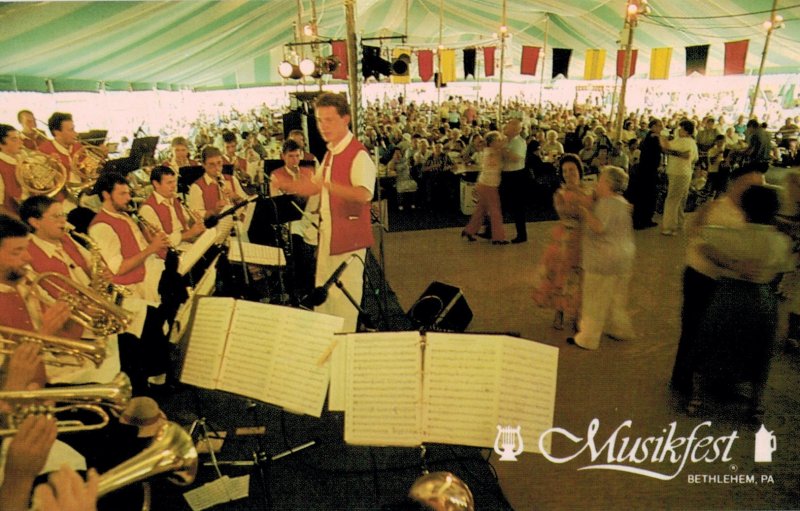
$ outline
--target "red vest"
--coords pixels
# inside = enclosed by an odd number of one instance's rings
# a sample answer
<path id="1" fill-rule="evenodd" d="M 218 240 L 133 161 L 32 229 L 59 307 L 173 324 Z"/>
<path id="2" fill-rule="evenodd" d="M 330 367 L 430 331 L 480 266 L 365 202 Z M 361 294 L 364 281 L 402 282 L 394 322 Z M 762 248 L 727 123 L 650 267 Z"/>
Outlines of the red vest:
<path id="1" fill-rule="evenodd" d="M 194 182 L 201 188 L 205 209 L 209 211 L 213 210 L 216 206 L 221 197 L 219 187 L 217 183 L 207 184 L 204 178 L 205 174 Z M 223 174 L 223 178 L 229 182 L 231 188 L 235 190 L 232 176 Z"/>
<path id="2" fill-rule="evenodd" d="M 36 130 L 31 136 L 22 132 L 19 132 L 23 142 L 24 147 L 28 149 L 33 151 L 37 150 L 38 146 L 48 139 L 40 131 Z"/>
<path id="3" fill-rule="evenodd" d="M 31 242 L 28 246 L 31 257 L 31 265 L 34 270 L 39 273 L 48 272 L 55 272 L 69 277 L 69 269 L 65 263 L 60 259 L 56 257 L 50 257 L 35 243 Z M 61 241 L 61 245 L 64 251 L 73 262 L 83 269 L 87 276 L 90 276 L 90 269 L 88 264 L 79 250 L 75 241 L 69 235 L 65 235 Z"/>
<path id="4" fill-rule="evenodd" d="M 9 211 L 18 212 L 18 202 L 21 198 L 22 190 L 16 178 L 16 167 L 0 159 L 0 175 L 4 183 L 5 190 L 2 204 Z"/>
<path id="5" fill-rule="evenodd" d="M 67 173 L 67 182 L 69 182 L 72 168 L 72 158 L 82 149 L 82 145 L 76 141 L 69 149 L 70 151 L 70 156 L 65 155 L 57 150 L 52 140 L 46 139 L 38 146 L 38 150 L 46 154 L 54 156 L 64 167 Z M 64 202 L 66 196 L 62 190 L 54 198 L 60 202 Z"/>
<path id="6" fill-rule="evenodd" d="M 232 164 L 236 168 L 244 172 L 248 171 L 247 170 L 247 159 L 239 157 L 235 155 L 231 159 L 228 155 L 223 155 L 223 160 L 225 164 Z"/>
<path id="7" fill-rule="evenodd" d="M 348 201 L 329 193 L 331 217 L 331 239 L 330 256 L 370 247 L 374 242 L 371 225 L 370 206 L 369 202 L 364 203 Z M 342 152 L 332 157 L 331 172 L 331 182 L 352 186 L 350 175 L 352 165 L 355 158 L 359 152 L 367 150 L 358 140 L 354 138 Z"/>
<path id="8" fill-rule="evenodd" d="M 159 204 L 153 193 L 144 202 L 143 204 L 150 206 L 155 212 L 159 219 L 163 231 L 167 234 L 172 234 L 174 229 L 172 223 L 172 217 L 170 213 L 169 207 L 163 204 Z M 184 215 L 182 206 L 177 198 L 173 198 L 172 204 L 178 219 L 181 224 L 181 231 L 188 230 L 188 225 Z"/>
<path id="9" fill-rule="evenodd" d="M 0 324 L 7 327 L 25 330 L 34 331 L 33 325 L 25 303 L 21 296 L 15 291 L 11 292 L 0 292 L 0 311 L 4 311 L 0 319 Z M 44 364 L 42 363 L 37 366 L 32 381 L 37 383 L 42 387 L 46 384 L 46 378 Z"/>
<path id="10" fill-rule="evenodd" d="M 105 211 L 105 209 L 101 209 L 95 216 L 89 226 L 101 223 L 109 225 L 115 232 L 120 239 L 121 249 L 121 253 L 124 260 L 132 257 L 141 252 L 133 232 L 130 224 L 126 221 L 112 216 Z M 143 281 L 145 277 L 145 266 L 142 264 L 122 275 L 117 274 L 113 276 L 112 280 L 115 284 L 124 285 L 128 285 L 138 283 Z"/>

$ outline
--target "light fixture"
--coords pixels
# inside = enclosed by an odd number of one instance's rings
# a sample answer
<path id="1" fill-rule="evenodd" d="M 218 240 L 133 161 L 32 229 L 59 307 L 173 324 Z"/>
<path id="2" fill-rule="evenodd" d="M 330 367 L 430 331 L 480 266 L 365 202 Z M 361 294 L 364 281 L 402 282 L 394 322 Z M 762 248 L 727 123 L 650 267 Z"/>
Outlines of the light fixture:
<path id="1" fill-rule="evenodd" d="M 303 31 L 304 35 L 308 37 L 312 37 L 316 35 L 316 27 L 314 23 L 310 23 L 303 26 Z"/>
<path id="2" fill-rule="evenodd" d="M 299 69 L 303 76 L 308 76 L 313 74 L 315 70 L 316 66 L 313 60 L 308 58 L 304 58 L 306 59 L 301 60 L 299 64 Z"/>
<path id="3" fill-rule="evenodd" d="M 300 79 L 303 75 L 298 65 L 297 65 L 285 60 L 279 64 L 278 69 L 279 75 L 285 79 Z"/>

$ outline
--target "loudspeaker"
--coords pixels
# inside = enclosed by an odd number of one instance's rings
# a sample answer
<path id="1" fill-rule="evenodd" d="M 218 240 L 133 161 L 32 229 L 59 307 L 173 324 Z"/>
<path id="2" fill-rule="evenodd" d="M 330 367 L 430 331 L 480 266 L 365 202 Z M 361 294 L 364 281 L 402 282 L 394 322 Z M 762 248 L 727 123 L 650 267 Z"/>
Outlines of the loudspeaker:
<path id="1" fill-rule="evenodd" d="M 473 314 L 460 289 L 454 286 L 436 281 L 434 281 L 426 289 L 409 310 L 408 315 L 416 325 L 434 331 L 440 331 L 463 332 L 472 320 Z"/>

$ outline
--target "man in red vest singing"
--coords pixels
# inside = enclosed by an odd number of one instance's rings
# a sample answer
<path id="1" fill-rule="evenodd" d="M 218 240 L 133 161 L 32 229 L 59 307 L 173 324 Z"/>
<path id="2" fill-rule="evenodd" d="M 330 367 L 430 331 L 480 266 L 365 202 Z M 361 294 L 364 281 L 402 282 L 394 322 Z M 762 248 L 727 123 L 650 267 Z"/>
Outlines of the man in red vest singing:
<path id="1" fill-rule="evenodd" d="M 316 274 L 316 286 L 322 286 L 342 263 L 354 256 L 364 261 L 366 250 L 373 242 L 370 211 L 370 204 L 375 186 L 376 168 L 364 146 L 355 139 L 348 126 L 350 121 L 349 106 L 344 95 L 324 92 L 317 98 L 315 106 L 315 117 L 320 134 L 327 143 L 328 150 L 323 161 L 321 175 L 319 238 Z M 355 332 L 359 313 L 342 292 L 336 289 L 330 289 L 329 297 L 314 309 L 319 312 L 340 316 L 345 319 L 342 332 Z M 361 302 L 363 287 L 363 262 L 353 262 L 342 273 L 339 279 L 357 303 Z"/>
<path id="2" fill-rule="evenodd" d="M 89 287 L 91 280 L 91 254 L 67 234 L 66 215 L 63 211 L 63 205 L 52 198 L 45 196 L 32 196 L 24 201 L 20 208 L 20 218 L 33 229 L 28 248 L 33 270 L 40 274 L 47 272 L 57 273 L 82 286 Z M 79 368 L 70 367 L 48 368 L 48 382 L 86 383 L 94 382 L 106 383 L 112 380 L 120 370 L 119 354 L 116 335 L 106 338 L 107 353 L 104 361 L 98 369 L 88 362 Z M 73 321 L 69 321 L 61 335 L 74 339 L 95 339 L 94 333 Z M 49 292 L 56 299 L 61 294 L 45 285 L 41 291 Z"/>
<path id="3" fill-rule="evenodd" d="M 177 196 L 177 175 L 170 167 L 158 166 L 151 171 L 150 178 L 154 191 L 140 207 L 139 214 L 146 222 L 160 228 L 167 236 L 171 246 L 176 247 L 183 241 L 192 241 L 206 229 L 201 221 L 194 221 L 190 212 L 182 205 Z"/>

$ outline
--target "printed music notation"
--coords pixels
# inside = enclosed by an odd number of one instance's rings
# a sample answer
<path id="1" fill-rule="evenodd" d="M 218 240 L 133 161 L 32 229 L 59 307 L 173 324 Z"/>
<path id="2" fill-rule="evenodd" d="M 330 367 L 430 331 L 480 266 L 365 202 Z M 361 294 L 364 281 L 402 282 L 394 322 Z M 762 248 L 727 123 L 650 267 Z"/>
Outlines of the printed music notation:
<path id="1" fill-rule="evenodd" d="M 334 332 L 341 328 L 342 318 L 287 307 L 227 298 L 206 297 L 199 299 L 190 334 L 181 380 L 186 383 L 206 388 L 223 390 L 280 406 L 290 411 L 320 417 L 329 381 L 329 364 L 319 364 L 320 355 L 328 350 L 334 338 Z"/>
<path id="2" fill-rule="evenodd" d="M 246 242 L 242 242 L 242 250 L 244 253 L 244 259 L 246 263 L 257 264 L 271 266 L 284 266 L 286 263 L 286 258 L 282 249 L 275 247 Z M 240 262 L 242 259 L 238 242 L 231 242 L 228 258 L 232 262 Z"/>
<path id="3" fill-rule="evenodd" d="M 497 335 L 427 333 L 423 352 L 420 335 L 416 332 L 350 334 L 340 339 L 336 350 L 344 359 L 342 374 L 332 373 L 331 389 L 341 384 L 345 390 L 345 441 L 355 444 L 409 446 L 427 442 L 492 447 L 497 433 L 496 425 L 508 423 L 521 426 L 526 452 L 538 452 L 539 434 L 552 427 L 555 401 L 558 349 L 529 340 Z"/>

